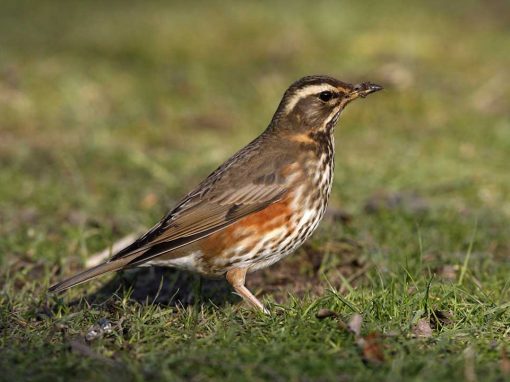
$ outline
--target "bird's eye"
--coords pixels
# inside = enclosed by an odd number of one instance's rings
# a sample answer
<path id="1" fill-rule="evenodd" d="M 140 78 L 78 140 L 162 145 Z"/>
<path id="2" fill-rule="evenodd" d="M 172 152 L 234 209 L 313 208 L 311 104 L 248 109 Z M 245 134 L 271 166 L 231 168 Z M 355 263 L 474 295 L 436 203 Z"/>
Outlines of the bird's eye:
<path id="1" fill-rule="evenodd" d="M 330 101 L 333 97 L 333 93 L 330 91 L 324 91 L 320 93 L 319 94 L 319 99 L 325 102 L 326 102 Z"/>

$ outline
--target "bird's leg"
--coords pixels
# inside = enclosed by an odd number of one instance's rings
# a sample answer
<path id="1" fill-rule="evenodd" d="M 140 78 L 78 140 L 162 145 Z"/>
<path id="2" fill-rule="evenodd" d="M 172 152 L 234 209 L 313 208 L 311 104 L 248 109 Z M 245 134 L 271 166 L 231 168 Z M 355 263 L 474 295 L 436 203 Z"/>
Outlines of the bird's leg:
<path id="1" fill-rule="evenodd" d="M 260 309 L 264 314 L 269 314 L 269 312 L 257 298 L 246 288 L 245 283 L 245 279 L 247 271 L 247 268 L 238 268 L 227 271 L 226 275 L 226 279 L 240 296 L 246 301 L 256 307 Z"/>

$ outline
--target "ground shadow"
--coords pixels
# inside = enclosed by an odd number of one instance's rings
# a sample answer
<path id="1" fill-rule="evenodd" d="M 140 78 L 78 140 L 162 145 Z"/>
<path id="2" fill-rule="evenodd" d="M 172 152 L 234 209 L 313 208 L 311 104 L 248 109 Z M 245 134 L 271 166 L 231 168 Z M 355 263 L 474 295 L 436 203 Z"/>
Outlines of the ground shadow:
<path id="1" fill-rule="evenodd" d="M 310 245 L 306 245 L 293 256 L 287 258 L 268 268 L 248 275 L 247 280 L 247 286 L 258 298 L 268 294 L 275 302 L 283 303 L 291 294 L 302 298 L 305 294 L 322 295 L 326 286 L 340 287 L 342 278 L 357 278 L 356 274 L 361 271 L 360 276 L 364 271 L 364 265 L 359 260 L 359 246 L 344 241 L 328 242 L 328 248 L 315 248 Z M 129 290 L 131 299 L 141 303 L 147 302 L 169 306 L 180 306 L 185 307 L 199 303 L 206 305 L 224 306 L 226 304 L 234 304 L 241 301 L 240 297 L 234 294 L 232 288 L 224 278 L 216 279 L 210 279 L 204 278 L 194 273 L 161 267 L 148 267 L 128 270 L 118 273 L 112 280 L 105 284 L 96 292 L 86 297 L 87 301 L 98 304 L 107 300 L 115 293 L 120 295 Z M 325 263 L 324 252 L 330 252 L 329 260 Z M 321 276 L 329 281 L 325 283 Z"/>
<path id="2" fill-rule="evenodd" d="M 204 278 L 194 273 L 161 267 L 147 267 L 127 270 L 120 272 L 112 279 L 94 293 L 85 298 L 90 302 L 99 304 L 105 301 L 115 293 L 122 294 L 126 291 L 130 291 L 130 299 L 142 303 L 148 302 L 168 306 L 179 306 L 186 307 L 198 303 L 222 306 L 226 304 L 239 302 L 240 298 L 234 294 L 232 289 L 225 279 L 210 279 Z"/>

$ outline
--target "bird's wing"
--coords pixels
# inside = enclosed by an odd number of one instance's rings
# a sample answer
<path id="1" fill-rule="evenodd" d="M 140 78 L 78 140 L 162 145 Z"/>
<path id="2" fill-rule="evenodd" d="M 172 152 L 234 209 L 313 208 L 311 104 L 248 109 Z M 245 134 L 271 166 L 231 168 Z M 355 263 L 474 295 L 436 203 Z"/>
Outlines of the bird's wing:
<path id="1" fill-rule="evenodd" d="M 245 186 L 231 192 L 217 193 L 215 188 L 209 191 L 211 195 L 205 196 L 198 193 L 190 194 L 185 198 L 182 203 L 146 234 L 129 246 L 119 252 L 107 262 L 97 265 L 52 286 L 48 291 L 59 292 L 105 273 L 141 264 L 153 258 L 198 240 L 222 229 L 249 214 L 262 209 L 280 199 L 286 191 L 285 186 L 275 184 L 267 185 L 248 183 Z"/>
<path id="2" fill-rule="evenodd" d="M 128 257 L 132 258 L 127 266 L 133 266 L 141 264 L 156 257 L 206 237 L 234 223 L 240 219 L 250 214 L 261 210 L 281 199 L 288 190 L 288 180 L 278 172 L 282 165 L 291 162 L 288 157 L 276 156 L 274 161 L 262 162 L 256 151 L 236 155 L 219 168 L 192 192 L 185 197 L 172 211 L 148 232 L 132 244 L 119 252 L 109 260 L 112 261 Z"/>

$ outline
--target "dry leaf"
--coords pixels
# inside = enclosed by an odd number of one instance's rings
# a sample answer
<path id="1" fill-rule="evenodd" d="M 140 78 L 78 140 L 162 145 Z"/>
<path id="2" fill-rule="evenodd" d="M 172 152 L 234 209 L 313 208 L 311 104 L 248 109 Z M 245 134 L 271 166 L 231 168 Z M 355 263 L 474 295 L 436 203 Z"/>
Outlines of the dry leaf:
<path id="1" fill-rule="evenodd" d="M 348 326 L 349 330 L 356 336 L 360 336 L 361 331 L 361 327 L 363 319 L 363 318 L 360 314 L 356 313 L 355 312 L 349 321 Z"/>
<path id="2" fill-rule="evenodd" d="M 371 364 L 380 364 L 384 362 L 385 358 L 384 359 L 383 347 L 381 343 L 380 336 L 376 333 L 371 333 L 357 341 L 362 350 L 363 357 L 363 361 L 367 362 Z"/>
<path id="3" fill-rule="evenodd" d="M 422 338 L 428 338 L 432 336 L 432 329 L 430 326 L 429 320 L 425 318 L 422 318 L 413 326 L 412 331 L 414 335 L 414 336 Z"/>
<path id="4" fill-rule="evenodd" d="M 337 315 L 337 313 L 328 309 L 323 309 L 325 308 L 321 309 L 316 313 L 316 318 L 321 319 L 323 319 L 331 317 L 336 317 Z"/>
<path id="5" fill-rule="evenodd" d="M 382 346 L 379 333 L 371 333 L 366 336 L 361 336 L 361 328 L 363 320 L 362 314 L 354 313 L 348 323 L 347 328 L 355 337 L 355 341 L 361 352 L 363 361 L 372 364 L 380 364 L 385 361 Z"/>

